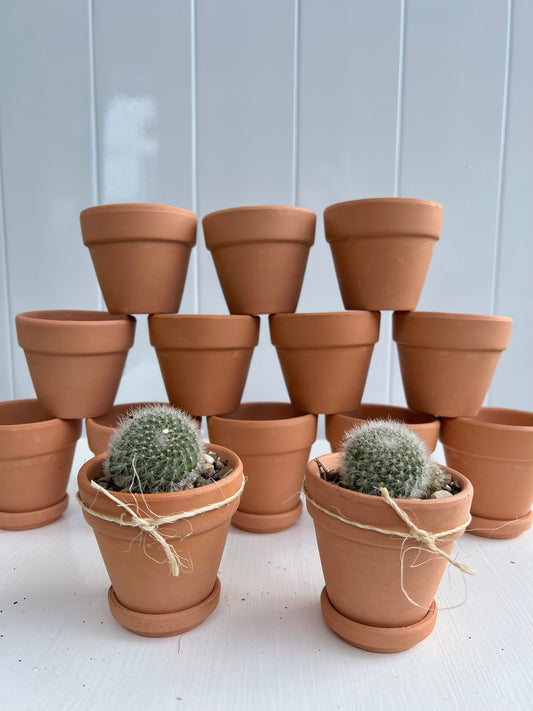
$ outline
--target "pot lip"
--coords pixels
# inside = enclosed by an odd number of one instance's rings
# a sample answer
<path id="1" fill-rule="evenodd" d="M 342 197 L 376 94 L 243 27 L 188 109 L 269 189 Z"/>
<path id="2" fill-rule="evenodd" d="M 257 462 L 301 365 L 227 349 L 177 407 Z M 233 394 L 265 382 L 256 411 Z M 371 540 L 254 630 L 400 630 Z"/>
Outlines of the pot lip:
<path id="1" fill-rule="evenodd" d="M 486 430 L 500 433 L 505 431 L 528 434 L 533 434 L 533 412 L 529 411 L 509 408 L 489 407 L 482 407 L 477 416 L 450 418 L 442 418 L 442 424 L 441 441 L 446 438 L 449 428 L 473 429 Z M 531 420 L 531 425 L 517 425 L 510 423 L 493 422 L 476 419 L 481 415 L 491 413 L 514 416 L 530 416 Z"/>
<path id="2" fill-rule="evenodd" d="M 375 403 L 370 403 L 362 402 L 359 409 L 340 413 L 328 414 L 325 418 L 333 421 L 337 418 L 365 421 L 369 419 L 384 419 L 387 412 L 398 415 L 413 415 L 421 421 L 416 422 L 408 422 L 403 420 L 407 425 L 418 427 L 425 427 L 432 426 L 439 422 L 439 418 L 430 414 L 420 412 L 407 407 Z M 357 414 L 360 409 L 366 407 L 373 407 L 383 409 L 383 417 L 378 416 L 371 418 L 366 417 Z"/>
<path id="3" fill-rule="evenodd" d="M 149 212 L 170 213 L 178 215 L 188 216 L 197 220 L 196 214 L 188 209 L 176 206 L 148 203 L 113 203 L 109 204 L 96 205 L 86 208 L 80 212 L 80 218 L 94 214 L 107 213 Z"/>
<path id="4" fill-rule="evenodd" d="M 324 213 L 325 214 L 338 208 L 344 208 L 361 205 L 374 204 L 408 205 L 423 205 L 423 206 L 439 208 L 443 210 L 443 205 L 437 202 L 419 198 L 399 197 L 389 196 L 391 197 L 379 197 L 358 199 L 343 201 L 331 204 L 325 208 Z"/>
<path id="5" fill-rule="evenodd" d="M 282 313 L 269 315 L 270 338 L 273 345 L 283 349 L 328 349 L 342 347 L 356 347 L 373 345 L 378 341 L 380 328 L 381 315 L 379 311 L 357 310 L 339 312 L 311 313 Z M 328 332 L 328 340 L 317 340 L 314 335 L 309 329 L 313 326 L 325 326 Z"/>
<path id="6" fill-rule="evenodd" d="M 46 323 L 47 325 L 61 327 L 94 328 L 97 326 L 103 327 L 108 326 L 113 326 L 126 323 L 131 324 L 137 322 L 134 316 L 122 314 L 111 314 L 105 311 L 87 310 L 72 310 L 68 309 L 62 310 L 58 309 L 56 310 L 40 310 L 23 312 L 16 315 L 16 321 L 20 323 L 26 323 L 29 325 L 38 325 Z"/>
<path id="7" fill-rule="evenodd" d="M 472 485 L 468 478 L 460 472 L 442 464 L 437 463 L 440 468 L 452 473 L 455 480 L 461 484 L 461 490 L 451 497 L 436 499 L 428 499 L 390 498 L 400 507 L 407 505 L 419 507 L 421 511 L 432 507 L 445 505 L 449 506 L 452 502 L 459 503 L 472 495 L 473 489 Z M 381 496 L 366 494 L 346 489 L 330 482 L 321 479 L 318 473 L 318 467 L 310 467 L 319 458 L 322 462 L 328 458 L 330 462 L 334 457 L 337 461 L 340 457 L 340 453 L 327 453 L 327 454 L 316 457 L 308 463 L 306 470 L 306 479 L 308 475 L 314 477 L 314 481 L 320 482 L 319 486 L 323 486 L 325 491 L 334 492 L 340 491 L 344 493 L 355 501 L 359 500 L 362 504 L 372 504 L 379 500 L 386 505 Z"/>
<path id="8" fill-rule="evenodd" d="M 282 211 L 312 215 L 316 217 L 316 213 L 312 210 L 297 206 L 268 204 L 270 205 L 256 205 L 242 206 L 227 208 L 207 213 L 202 219 L 202 223 L 207 219 L 211 217 L 228 214 L 247 212 L 249 211 L 260 212 Z"/>
<path id="9" fill-rule="evenodd" d="M 27 431 L 34 431 L 38 429 L 61 428 L 79 430 L 81 433 L 81 419 L 74 419 L 64 420 L 46 412 L 37 398 L 20 399 L 0 402 L 0 411 L 5 410 L 16 409 L 20 406 L 37 406 L 48 415 L 44 418 L 40 417 L 32 421 L 20 423 L 2 423 L 0 420 L 0 433 L 15 430 L 22 432 Z"/>
<path id="10" fill-rule="evenodd" d="M 329 321 L 334 318 L 337 320 L 350 320 L 360 319 L 375 320 L 380 315 L 380 311 L 374 311 L 360 309 L 356 310 L 352 310 L 333 312 L 306 312 L 269 314 L 269 322 L 283 321 L 311 319 L 326 319 Z"/>
<path id="11" fill-rule="evenodd" d="M 308 422 L 312 424 L 316 423 L 317 416 L 311 413 L 307 413 L 297 410 L 290 402 L 272 401 L 255 401 L 253 402 L 242 402 L 237 410 L 231 413 L 220 415 L 213 415 L 208 417 L 208 423 L 212 421 L 219 422 L 231 422 L 238 426 L 247 428 L 260 429 L 273 425 L 278 426 L 285 426 L 300 425 Z M 255 418 L 251 419 L 233 417 L 233 415 L 243 407 L 272 406 L 278 406 L 280 405 L 288 408 L 292 408 L 295 412 L 294 416 L 277 418 L 259 419 Z"/>
<path id="12" fill-rule="evenodd" d="M 409 319 L 420 320 L 429 319 L 447 321 L 478 321 L 508 323 L 513 323 L 513 317 L 487 314 L 472 314 L 448 312 L 412 311 L 395 311 L 392 318 L 397 321 L 404 321 Z"/>
<path id="13" fill-rule="evenodd" d="M 245 321 L 257 323 L 260 320 L 258 315 L 240 314 L 151 314 L 147 317 L 149 321 L 180 321 L 178 320 L 187 321 L 216 321 L 220 322 L 227 321 L 232 321 L 236 323 L 239 320 L 245 322 Z"/>

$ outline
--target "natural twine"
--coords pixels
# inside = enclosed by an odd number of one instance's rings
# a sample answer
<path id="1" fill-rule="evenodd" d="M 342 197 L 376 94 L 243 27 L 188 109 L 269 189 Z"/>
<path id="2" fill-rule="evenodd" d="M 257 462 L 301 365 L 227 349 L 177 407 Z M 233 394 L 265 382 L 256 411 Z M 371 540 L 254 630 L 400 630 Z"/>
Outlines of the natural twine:
<path id="1" fill-rule="evenodd" d="M 159 532 L 158 528 L 165 524 L 171 524 L 183 519 L 188 519 L 201 514 L 218 509 L 232 502 L 241 495 L 245 484 L 245 478 L 243 474 L 241 484 L 237 492 L 225 499 L 199 508 L 165 516 L 159 516 L 145 517 L 138 514 L 132 507 L 92 480 L 90 485 L 122 508 L 131 518 L 127 519 L 123 513 L 119 518 L 106 515 L 95 511 L 83 502 L 78 491 L 76 498 L 81 507 L 91 515 L 97 518 L 124 526 L 137 527 L 152 537 L 155 541 L 161 545 L 170 566 L 171 574 L 175 577 L 180 576 L 180 568 L 186 569 L 190 567 L 190 562 L 176 551 L 173 545 L 169 544 L 164 535 Z"/>

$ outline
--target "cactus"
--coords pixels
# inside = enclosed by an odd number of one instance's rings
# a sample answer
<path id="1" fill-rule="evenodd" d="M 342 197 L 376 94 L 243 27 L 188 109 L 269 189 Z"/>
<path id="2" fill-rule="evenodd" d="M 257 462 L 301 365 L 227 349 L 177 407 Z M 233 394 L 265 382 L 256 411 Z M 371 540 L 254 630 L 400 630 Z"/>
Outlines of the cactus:
<path id="1" fill-rule="evenodd" d="M 142 407 L 126 416 L 110 440 L 108 447 L 108 454 L 103 464 L 104 478 L 119 490 L 126 490 L 136 493 L 155 493 L 175 491 L 194 487 L 205 462 L 205 454 L 198 425 L 190 416 L 174 407 L 164 405 Z"/>
<path id="2" fill-rule="evenodd" d="M 345 488 L 367 494 L 379 495 L 381 487 L 386 487 L 392 498 L 426 498 L 428 492 L 435 483 L 438 467 L 430 458 L 425 445 L 415 433 L 402 423 L 390 420 L 374 420 L 354 428 L 348 433 L 343 443 L 342 462 L 339 472 L 339 484 Z"/>

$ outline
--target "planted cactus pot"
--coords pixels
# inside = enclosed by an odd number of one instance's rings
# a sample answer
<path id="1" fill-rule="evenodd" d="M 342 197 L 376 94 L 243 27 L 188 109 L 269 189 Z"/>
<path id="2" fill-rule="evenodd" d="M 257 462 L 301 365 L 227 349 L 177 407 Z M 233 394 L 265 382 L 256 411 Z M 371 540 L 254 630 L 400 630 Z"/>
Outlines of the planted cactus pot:
<path id="1" fill-rule="evenodd" d="M 185 282 L 191 249 L 196 241 L 197 216 L 193 213 L 178 207 L 148 204 L 113 204 L 91 207 L 81 212 L 80 219 L 84 245 L 88 246 L 107 309 L 112 313 L 125 314 L 174 313 L 179 309 Z"/>
<path id="2" fill-rule="evenodd" d="M 412 311 L 416 308 L 423 286 L 436 242 L 440 237 L 444 209 L 437 203 L 418 199 L 396 198 L 374 198 L 337 203 L 326 208 L 324 212 L 325 235 L 331 248 L 341 295 L 346 309 L 354 309 Z"/>
<path id="3" fill-rule="evenodd" d="M 360 404 L 367 376 L 374 345 L 379 336 L 380 314 L 376 312 L 357 311 L 351 312 L 271 315 L 269 319 L 271 340 L 275 346 L 290 399 L 294 407 L 303 412 L 332 414 L 356 409 Z"/>
<path id="4" fill-rule="evenodd" d="M 316 438 L 316 416 L 299 412 L 291 404 L 276 402 L 243 403 L 238 410 L 228 415 L 208 417 L 207 423 L 210 439 L 235 451 L 242 461 L 247 481 L 239 507 L 232 519 L 233 524 L 239 528 L 256 533 L 271 533 L 285 530 L 294 524 L 301 516 L 302 508 L 300 493 L 310 450 Z"/>
<path id="5" fill-rule="evenodd" d="M 404 423 L 422 439 L 430 453 L 434 451 L 437 443 L 440 426 L 440 420 L 433 416 L 411 410 L 407 408 L 386 405 L 365 403 L 360 405 L 359 409 L 339 414 L 331 414 L 326 416 L 326 436 L 334 453 L 339 450 L 346 433 L 354 427 L 370 420 L 380 419 L 400 421 Z"/>
<path id="6" fill-rule="evenodd" d="M 393 318 L 393 337 L 397 345 L 401 374 L 407 405 L 412 409 L 441 417 L 451 418 L 476 415 L 481 407 L 502 352 L 507 348 L 513 323 L 512 318 L 499 316 L 426 312 L 394 313 Z"/>
<path id="7" fill-rule="evenodd" d="M 437 612 L 434 598 L 447 564 L 445 560 L 416 541 L 402 547 L 404 540 L 397 535 L 358 528 L 355 523 L 390 531 L 408 533 L 406 525 L 382 497 L 349 490 L 320 478 L 317 464 L 315 460 L 308 464 L 305 481 L 308 510 L 313 519 L 325 582 L 321 597 L 322 615 L 327 625 L 339 636 L 352 645 L 369 651 L 389 653 L 409 649 L 427 637 L 434 628 Z M 438 499 L 393 499 L 421 529 L 437 534 L 461 527 L 468 521 L 472 492 L 472 484 L 461 474 L 443 467 L 460 483 L 461 491 L 451 497 Z M 438 547 L 449 555 L 462 530 L 438 540 Z M 332 453 L 317 458 L 326 468 L 335 469 L 340 464 L 340 454 Z"/>
<path id="8" fill-rule="evenodd" d="M 467 530 L 474 535 L 491 538 L 504 539 L 517 537 L 530 528 L 533 522 L 533 513 L 531 509 L 533 502 L 533 413 L 503 408 L 483 407 L 476 417 L 442 420 L 441 439 L 448 465 L 461 471 L 471 482 L 474 488 L 474 497 L 472 503 L 472 522 Z"/>
<path id="9" fill-rule="evenodd" d="M 56 417 L 64 419 L 79 419 L 102 415 L 110 410 L 117 392 L 128 352 L 133 343 L 136 323 L 134 317 L 116 315 L 95 311 L 62 311 L 39 311 L 23 313 L 16 316 L 16 325 L 19 344 L 24 350 L 28 366 L 37 397 L 45 409 Z"/>
<path id="10" fill-rule="evenodd" d="M 208 214 L 202 220 L 206 244 L 212 254 L 218 276 L 229 311 L 233 314 L 268 314 L 295 311 L 300 293 L 310 247 L 314 241 L 316 218 L 315 212 L 301 208 L 289 206 L 251 206 L 222 210 Z"/>
<path id="11" fill-rule="evenodd" d="M 142 407 L 161 403 L 144 403 L 129 403 L 114 405 L 109 412 L 98 417 L 91 418 L 87 418 L 86 423 L 86 428 L 88 444 L 91 451 L 96 455 L 106 452 L 108 443 L 111 437 L 116 430 L 119 424 L 129 413 Z"/>
<path id="12" fill-rule="evenodd" d="M 60 420 L 47 413 L 35 398 L 0 403 L 0 528 L 8 530 L 23 530 L 45 526 L 59 518 L 69 504 L 66 491 L 77 441 L 81 432 L 81 422 L 77 420 Z"/>
<path id="13" fill-rule="evenodd" d="M 234 411 L 239 407 L 246 380 L 253 351 L 258 342 L 259 320 L 258 316 L 242 315 L 153 315 L 148 317 L 150 340 L 156 351 L 169 401 L 194 416 L 218 415 Z"/>
<path id="14" fill-rule="evenodd" d="M 243 477 L 242 464 L 235 454 L 223 447 L 209 445 L 210 449 L 229 462 L 234 470 L 219 482 L 181 491 L 152 494 L 114 493 L 118 500 L 129 506 L 142 518 L 171 517 L 178 513 L 191 512 L 190 516 L 171 523 L 159 525 L 157 530 L 179 555 L 179 575 L 173 576 L 160 543 L 136 526 L 121 525 L 119 518 L 131 523 L 131 516 L 101 492 L 91 488 L 90 482 L 101 475 L 105 455 L 101 454 L 85 463 L 78 474 L 79 498 L 84 506 L 83 515 L 93 530 L 111 582 L 108 598 L 111 613 L 117 622 L 131 631 L 144 636 L 161 637 L 180 634 L 194 628 L 216 609 L 220 594 L 220 582 L 217 576 L 231 519 L 237 507 Z M 223 504 L 218 508 L 193 515 L 200 508 Z M 104 520 L 102 515 L 118 521 Z"/>

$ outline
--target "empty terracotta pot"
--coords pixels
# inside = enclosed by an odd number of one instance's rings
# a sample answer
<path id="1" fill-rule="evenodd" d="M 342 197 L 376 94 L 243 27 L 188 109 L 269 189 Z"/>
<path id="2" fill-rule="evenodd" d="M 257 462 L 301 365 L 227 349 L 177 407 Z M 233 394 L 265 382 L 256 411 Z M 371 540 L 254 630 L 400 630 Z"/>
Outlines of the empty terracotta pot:
<path id="1" fill-rule="evenodd" d="M 516 537 L 531 527 L 533 520 L 531 508 L 533 501 L 533 413 L 509 409 L 485 407 L 481 409 L 477 416 L 470 418 L 459 418 L 442 421 L 441 436 L 447 463 L 464 474 L 471 482 L 474 488 L 474 497 L 472 503 L 472 522 L 468 530 L 472 534 L 484 537 L 503 539 Z"/>
<path id="2" fill-rule="evenodd" d="M 331 248 L 341 295 L 346 309 L 390 310 L 409 311 L 416 308 L 424 283 L 436 242 L 440 237 L 444 209 L 440 204 L 424 200 L 401 198 L 375 198 L 338 203 L 327 207 L 324 213 L 325 234 Z"/>
<path id="3" fill-rule="evenodd" d="M 316 415 L 300 413 L 292 405 L 278 402 L 243 403 L 236 412 L 227 415 L 209 417 L 207 421 L 210 440 L 221 444 L 236 452 L 242 461 L 247 480 L 241 501 L 232 521 L 238 528 L 256 533 L 272 533 L 287 529 L 300 518 L 302 507 L 300 493 L 310 450 L 316 438 Z"/>
<path id="4" fill-rule="evenodd" d="M 251 206 L 222 210 L 208 214 L 202 220 L 206 244 L 212 254 L 218 276 L 229 311 L 233 314 L 265 314 L 295 311 L 300 293 L 309 251 L 314 241 L 316 218 L 315 212 L 301 208 L 289 206 Z"/>
<path id="5" fill-rule="evenodd" d="M 253 350 L 258 341 L 259 327 L 259 317 L 244 315 L 153 315 L 148 318 L 151 345 L 155 347 L 164 382 L 170 403 L 184 410 L 193 416 L 216 415 L 232 412 L 238 408 L 245 385 Z"/>
<path id="6" fill-rule="evenodd" d="M 102 415 L 111 409 L 118 389 L 129 348 L 133 345 L 136 320 L 130 316 L 111 315 L 96 311 L 74 311 L 62 310 L 26 312 L 16 316 L 16 326 L 19 345 L 24 349 L 29 370 L 38 399 L 46 410 L 57 417 L 64 419 L 79 419 Z"/>
<path id="7" fill-rule="evenodd" d="M 443 417 L 473 416 L 477 414 L 487 392 L 502 351 L 507 348 L 512 327 L 512 318 L 499 316 L 425 312 L 395 313 L 393 317 L 393 337 L 397 344 L 402 379 L 407 404 L 411 409 Z"/>
<path id="8" fill-rule="evenodd" d="M 174 313 L 179 309 L 185 282 L 191 249 L 196 241 L 197 216 L 193 213 L 178 207 L 148 204 L 113 204 L 91 207 L 81 212 L 80 219 L 84 245 L 88 246 L 107 309 L 112 313 L 127 314 Z"/>
<path id="9" fill-rule="evenodd" d="M 87 418 L 86 423 L 86 428 L 88 444 L 90 449 L 95 455 L 107 452 L 107 446 L 110 438 L 116 430 L 121 421 L 131 412 L 139 408 L 162 403 L 156 403 L 140 402 L 138 403 L 131 403 L 114 405 L 109 412 L 98 417 L 91 418 Z"/>
<path id="10" fill-rule="evenodd" d="M 271 339 L 276 348 L 282 371 L 291 401 L 295 408 L 304 412 L 328 414 L 356 409 L 360 404 L 367 376 L 374 344 L 379 338 L 380 314 L 376 312 L 356 311 L 352 312 L 271 315 L 269 320 Z"/>
<path id="11" fill-rule="evenodd" d="M 63 420 L 55 418 L 44 410 L 41 404 L 35 399 L 0 402 L 0 528 L 8 530 L 23 530 L 45 526 L 59 518 L 68 505 L 67 486 L 77 441 L 81 432 L 81 422 L 77 420 Z"/>
<path id="12" fill-rule="evenodd" d="M 308 466 L 305 479 L 308 511 L 313 518 L 325 583 L 321 599 L 322 614 L 327 625 L 337 634 L 352 645 L 372 652 L 397 652 L 410 648 L 428 636 L 434 627 L 437 612 L 434 597 L 448 562 L 417 541 L 406 541 L 397 535 L 362 529 L 338 518 L 390 531 L 407 532 L 407 528 L 396 512 L 381 497 L 353 492 L 319 478 L 316 459 Z M 461 474 L 445 468 L 461 484 L 461 491 L 452 497 L 437 499 L 393 499 L 420 528 L 438 535 L 467 523 L 473 493 L 471 483 Z M 461 531 L 436 540 L 438 547 L 449 555 Z M 319 457 L 320 462 L 329 469 L 339 468 L 340 454 L 329 454 Z"/>
<path id="13" fill-rule="evenodd" d="M 90 481 L 100 475 L 102 462 L 106 455 L 101 454 L 85 463 L 78 474 L 79 498 L 90 511 L 82 510 L 85 519 L 93 529 L 105 565 L 112 584 L 108 596 L 111 613 L 118 622 L 131 631 L 144 636 L 161 637 L 181 634 L 200 624 L 217 606 L 220 594 L 220 584 L 217 575 L 232 515 L 238 506 L 238 496 L 220 507 L 170 523 L 159 525 L 157 530 L 180 557 L 180 574 L 174 577 L 160 542 L 136 526 L 120 525 L 119 521 L 103 520 L 101 516 L 131 521 L 131 515 L 101 492 L 91 488 Z M 220 481 L 200 487 L 171 493 L 147 494 L 112 493 L 122 502 L 130 506 L 139 516 L 153 518 L 171 516 L 185 511 L 190 512 L 234 497 L 241 487 L 243 475 L 242 465 L 237 455 L 222 447 L 209 444 L 209 449 L 231 464 L 233 471 Z"/>
<path id="14" fill-rule="evenodd" d="M 434 451 L 437 443 L 440 426 L 440 420 L 436 417 L 413 411 L 407 408 L 376 404 L 362 404 L 357 410 L 340 414 L 326 415 L 326 435 L 333 452 L 339 451 L 347 432 L 369 420 L 382 419 L 387 419 L 403 422 L 422 439 L 430 453 Z"/>

